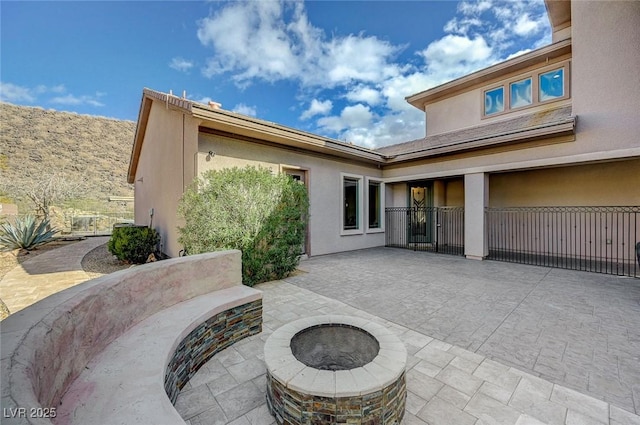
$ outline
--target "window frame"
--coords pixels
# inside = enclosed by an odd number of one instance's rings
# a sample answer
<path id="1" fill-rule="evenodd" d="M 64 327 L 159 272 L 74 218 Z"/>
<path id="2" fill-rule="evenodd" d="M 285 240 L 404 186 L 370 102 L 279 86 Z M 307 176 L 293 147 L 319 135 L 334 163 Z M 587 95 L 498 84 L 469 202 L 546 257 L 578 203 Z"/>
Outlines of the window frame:
<path id="1" fill-rule="evenodd" d="M 341 186 L 340 191 L 341 195 L 340 200 L 340 235 L 344 236 L 364 234 L 364 198 L 363 193 L 364 187 L 364 177 L 361 175 L 346 173 L 340 173 L 340 184 Z M 356 219 L 357 221 L 356 228 L 345 228 L 345 180 L 351 180 L 356 182 Z"/>
<path id="2" fill-rule="evenodd" d="M 524 110 L 542 105 L 565 100 L 571 98 L 570 81 L 570 60 L 565 60 L 542 67 L 504 80 L 485 87 L 481 89 L 481 120 L 489 119 L 507 114 L 512 112 Z M 540 76 L 557 70 L 562 70 L 563 74 L 563 87 L 564 91 L 563 96 L 545 100 L 539 100 L 540 88 Z M 528 105 L 516 106 L 512 106 L 511 85 L 528 79 L 531 79 L 531 103 Z M 502 87 L 504 102 L 504 111 L 492 113 L 487 115 L 485 108 L 485 99 L 486 93 Z"/>
<path id="3" fill-rule="evenodd" d="M 366 194 L 367 198 L 365 203 L 366 207 L 366 222 L 365 220 L 366 233 L 381 233 L 385 232 L 385 184 L 382 179 L 373 177 L 366 177 L 365 180 Z M 370 227 L 370 219 L 371 215 L 370 206 L 370 193 L 369 188 L 372 183 L 378 186 L 379 205 L 378 206 L 379 223 L 378 227 Z"/>
<path id="4" fill-rule="evenodd" d="M 528 76 L 521 79 L 515 80 L 508 83 L 509 93 L 509 109 L 511 110 L 522 109 L 527 108 L 533 106 L 534 102 L 534 98 L 533 89 L 534 85 L 533 81 L 533 77 Z M 528 104 L 519 106 L 512 106 L 512 98 L 513 88 L 514 84 L 517 84 L 529 80 L 529 97 L 530 99 Z"/>
<path id="5" fill-rule="evenodd" d="M 507 111 L 506 94 L 504 83 L 496 86 L 490 87 L 483 90 L 483 116 L 487 117 L 491 117 L 503 114 Z M 487 114 L 486 105 L 487 93 L 496 91 L 501 89 L 502 93 L 502 110 L 501 110 Z"/>

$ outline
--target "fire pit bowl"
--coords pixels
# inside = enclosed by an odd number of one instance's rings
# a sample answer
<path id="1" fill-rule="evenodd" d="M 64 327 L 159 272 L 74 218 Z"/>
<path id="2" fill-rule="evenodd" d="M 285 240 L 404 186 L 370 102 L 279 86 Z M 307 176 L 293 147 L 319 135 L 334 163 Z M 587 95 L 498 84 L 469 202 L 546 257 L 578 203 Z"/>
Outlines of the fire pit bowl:
<path id="1" fill-rule="evenodd" d="M 404 344 L 390 331 L 382 326 L 365 319 L 346 316 L 328 315 L 301 319 L 283 326 L 274 332 L 266 341 L 264 351 L 267 370 L 267 399 L 268 405 L 278 424 L 399 424 L 404 416 L 406 397 L 406 383 L 405 374 L 407 354 Z"/>

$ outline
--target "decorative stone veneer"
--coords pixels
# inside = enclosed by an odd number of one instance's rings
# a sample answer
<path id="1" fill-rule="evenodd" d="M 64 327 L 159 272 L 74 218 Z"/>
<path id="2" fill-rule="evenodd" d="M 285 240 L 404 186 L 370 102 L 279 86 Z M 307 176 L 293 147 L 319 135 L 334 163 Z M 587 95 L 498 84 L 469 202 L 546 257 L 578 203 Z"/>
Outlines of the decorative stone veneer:
<path id="1" fill-rule="evenodd" d="M 262 300 L 260 299 L 222 312 L 205 321 L 190 333 L 180 342 L 167 366 L 164 383 L 166 393 L 174 405 L 180 391 L 195 373 L 215 354 L 244 338 L 262 332 Z"/>
<path id="2" fill-rule="evenodd" d="M 278 424 L 296 425 L 357 424 L 378 425 L 399 424 L 404 416 L 406 400 L 406 382 L 405 373 L 407 354 L 404 344 L 388 329 L 364 319 L 345 316 L 328 315 L 301 319 L 283 326 L 274 332 L 265 343 L 265 361 L 267 368 L 267 403 Z M 291 339 L 302 330 L 324 324 L 342 325 L 361 329 L 373 336 L 381 346 L 378 355 L 369 363 L 355 369 L 331 371 L 315 369 L 300 362 L 293 356 L 290 345 Z"/>

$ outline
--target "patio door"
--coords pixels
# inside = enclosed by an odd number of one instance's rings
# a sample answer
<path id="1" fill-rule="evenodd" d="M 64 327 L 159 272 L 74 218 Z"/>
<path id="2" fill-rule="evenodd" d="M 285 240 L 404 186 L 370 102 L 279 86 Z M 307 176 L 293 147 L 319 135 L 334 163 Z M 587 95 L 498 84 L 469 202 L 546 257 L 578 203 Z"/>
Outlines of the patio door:
<path id="1" fill-rule="evenodd" d="M 433 243 L 434 218 L 433 203 L 433 187 L 431 183 L 427 182 L 418 182 L 408 184 L 409 194 L 409 204 L 408 237 L 410 243 Z"/>
<path id="2" fill-rule="evenodd" d="M 294 168 L 283 168 L 283 172 L 301 184 L 304 185 L 308 193 L 308 183 L 307 170 L 300 169 Z M 300 255 L 304 255 L 309 253 L 309 249 L 308 244 L 309 240 L 308 233 L 308 220 L 305 224 L 305 227 L 303 235 L 303 241 L 300 252 Z"/>

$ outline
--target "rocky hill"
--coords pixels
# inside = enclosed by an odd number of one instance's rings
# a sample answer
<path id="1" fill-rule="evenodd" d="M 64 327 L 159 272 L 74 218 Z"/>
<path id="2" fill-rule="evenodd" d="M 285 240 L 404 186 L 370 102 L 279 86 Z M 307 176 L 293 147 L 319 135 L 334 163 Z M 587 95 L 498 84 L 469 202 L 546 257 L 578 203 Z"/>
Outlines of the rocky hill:
<path id="1" fill-rule="evenodd" d="M 133 186 L 126 183 L 126 178 L 135 129 L 134 122 L 22 106 L 0 103 L 0 201 L 17 203 L 21 213 L 29 212 L 29 201 L 19 193 L 19 187 L 39 184 L 43 176 L 61 173 L 67 181 L 78 183 L 82 188 L 72 201 L 75 208 L 88 208 L 106 211 L 114 209 L 108 201 L 109 196 L 133 196 Z"/>

